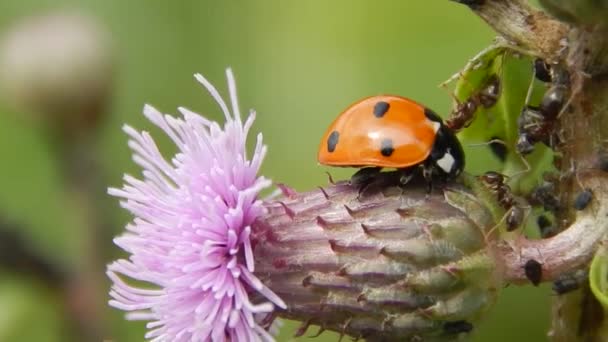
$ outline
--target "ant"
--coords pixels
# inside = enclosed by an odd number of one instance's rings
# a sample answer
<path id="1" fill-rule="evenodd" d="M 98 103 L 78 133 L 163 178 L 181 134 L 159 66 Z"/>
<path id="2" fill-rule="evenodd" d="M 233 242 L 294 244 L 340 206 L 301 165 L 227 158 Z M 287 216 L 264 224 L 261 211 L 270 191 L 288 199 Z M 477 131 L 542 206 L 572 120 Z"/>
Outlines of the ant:
<path id="1" fill-rule="evenodd" d="M 475 113 L 479 107 L 489 108 L 495 105 L 498 100 L 500 92 L 500 81 L 497 75 L 493 74 L 489 78 L 481 89 L 469 97 L 466 101 L 459 103 L 446 120 L 445 123 L 448 128 L 454 132 L 457 132 L 463 128 L 467 127 L 472 123 Z"/>
<path id="2" fill-rule="evenodd" d="M 525 155 L 532 152 L 534 144 L 541 142 L 551 148 L 556 147 L 561 140 L 555 131 L 555 119 L 562 113 L 566 106 L 566 102 L 570 95 L 570 87 L 569 74 L 562 65 L 550 65 L 541 60 L 537 59 L 534 64 L 534 77 L 542 82 L 551 83 L 551 85 L 544 95 L 539 106 L 534 106 L 528 105 L 533 83 L 533 79 L 529 89 L 525 105 L 518 119 L 518 133 L 519 137 L 516 145 L 516 149 L 520 154 Z"/>
<path id="3" fill-rule="evenodd" d="M 505 181 L 505 176 L 497 172 L 489 171 L 484 174 L 480 177 L 485 186 L 492 192 L 496 194 L 499 204 L 507 211 L 506 218 L 507 231 L 512 231 L 518 228 L 522 224 L 525 215 L 524 208 L 519 205 L 512 194 L 510 188 Z"/>

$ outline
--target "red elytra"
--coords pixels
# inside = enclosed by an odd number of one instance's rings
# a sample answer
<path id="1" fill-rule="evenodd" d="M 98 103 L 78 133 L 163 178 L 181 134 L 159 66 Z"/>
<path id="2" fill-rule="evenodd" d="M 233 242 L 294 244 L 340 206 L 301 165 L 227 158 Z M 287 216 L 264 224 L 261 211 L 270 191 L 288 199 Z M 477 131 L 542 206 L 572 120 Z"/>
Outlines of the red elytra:
<path id="1" fill-rule="evenodd" d="M 397 96 L 377 96 L 364 99 L 355 103 L 345 110 L 330 126 L 321 141 L 318 154 L 318 159 L 321 164 L 336 166 L 373 166 L 402 168 L 418 164 L 426 159 L 431 152 L 440 123 L 429 120 L 425 114 L 425 107 L 408 99 Z"/>

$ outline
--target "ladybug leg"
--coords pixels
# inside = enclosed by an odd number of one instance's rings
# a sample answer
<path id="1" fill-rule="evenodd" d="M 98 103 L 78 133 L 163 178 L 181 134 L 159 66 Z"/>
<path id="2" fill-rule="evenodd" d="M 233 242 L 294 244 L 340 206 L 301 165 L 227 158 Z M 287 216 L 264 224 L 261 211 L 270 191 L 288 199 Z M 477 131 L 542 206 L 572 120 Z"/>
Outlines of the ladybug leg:
<path id="1" fill-rule="evenodd" d="M 413 177 L 415 173 L 413 169 L 411 168 L 405 168 L 403 169 L 399 169 L 399 183 L 401 186 L 405 186 Z"/>
<path id="2" fill-rule="evenodd" d="M 351 176 L 350 183 L 351 185 L 363 187 L 371 182 L 380 172 L 382 168 L 380 167 L 366 167 L 368 168 L 363 168 L 359 170 Z"/>
<path id="3" fill-rule="evenodd" d="M 425 163 L 422 167 L 422 173 L 425 180 L 427 184 L 427 194 L 430 194 L 432 191 L 432 182 L 433 168 L 431 164 L 429 163 Z"/>

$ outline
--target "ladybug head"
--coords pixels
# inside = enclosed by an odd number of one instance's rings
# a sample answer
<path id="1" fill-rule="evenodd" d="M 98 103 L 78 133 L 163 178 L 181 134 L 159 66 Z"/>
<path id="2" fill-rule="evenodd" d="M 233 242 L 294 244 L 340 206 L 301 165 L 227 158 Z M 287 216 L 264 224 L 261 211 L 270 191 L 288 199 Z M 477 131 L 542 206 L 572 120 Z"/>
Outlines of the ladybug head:
<path id="1" fill-rule="evenodd" d="M 461 144 L 452 132 L 446 126 L 442 125 L 437 132 L 436 138 L 433 147 L 429 160 L 431 163 L 435 172 L 448 179 L 452 179 L 458 176 L 463 171 L 465 164 L 465 156 Z"/>

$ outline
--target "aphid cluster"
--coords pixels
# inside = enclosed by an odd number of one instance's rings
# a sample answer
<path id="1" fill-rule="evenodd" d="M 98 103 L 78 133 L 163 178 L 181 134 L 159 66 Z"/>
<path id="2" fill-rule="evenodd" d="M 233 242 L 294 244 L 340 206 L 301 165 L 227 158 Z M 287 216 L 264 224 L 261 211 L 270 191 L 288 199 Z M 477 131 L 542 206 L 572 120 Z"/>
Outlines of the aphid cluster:
<path id="1" fill-rule="evenodd" d="M 552 289 L 556 294 L 561 295 L 579 289 L 584 283 L 588 281 L 588 270 L 578 270 L 571 273 L 563 274 L 561 275 L 553 282 Z"/>
<path id="2" fill-rule="evenodd" d="M 562 207 L 559 199 L 556 195 L 556 189 L 555 184 L 551 181 L 547 181 L 545 180 L 539 185 L 530 193 L 529 200 L 534 205 L 542 206 L 544 210 L 554 213 L 558 212 Z"/>
<path id="3" fill-rule="evenodd" d="M 538 261 L 534 259 L 528 259 L 524 266 L 524 272 L 526 276 L 534 286 L 538 286 L 540 283 L 542 279 L 542 264 Z"/>
<path id="4" fill-rule="evenodd" d="M 592 189 L 586 188 L 576 196 L 574 200 L 573 207 L 577 210 L 583 210 L 588 206 L 591 201 L 593 197 L 593 194 L 591 190 Z"/>
<path id="5" fill-rule="evenodd" d="M 558 232 L 557 228 L 546 215 L 539 215 L 537 218 L 537 224 L 540 234 L 541 238 L 548 238 L 553 236 L 557 234 Z"/>

